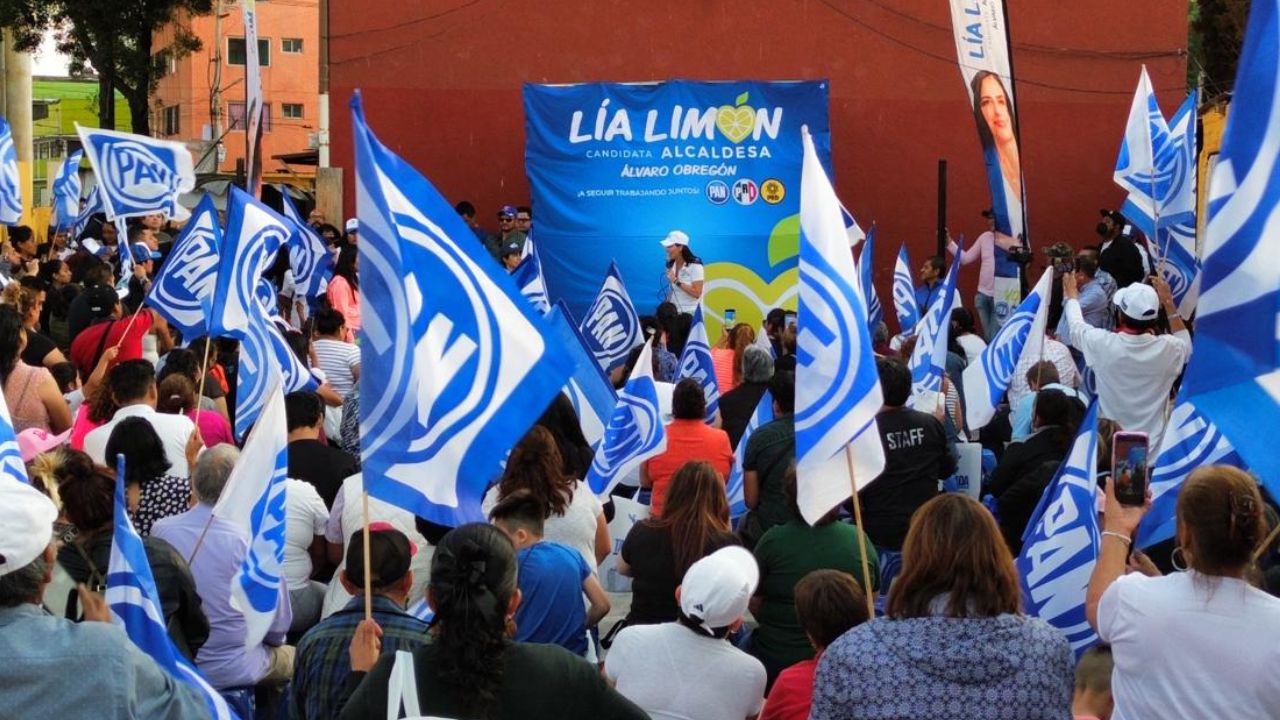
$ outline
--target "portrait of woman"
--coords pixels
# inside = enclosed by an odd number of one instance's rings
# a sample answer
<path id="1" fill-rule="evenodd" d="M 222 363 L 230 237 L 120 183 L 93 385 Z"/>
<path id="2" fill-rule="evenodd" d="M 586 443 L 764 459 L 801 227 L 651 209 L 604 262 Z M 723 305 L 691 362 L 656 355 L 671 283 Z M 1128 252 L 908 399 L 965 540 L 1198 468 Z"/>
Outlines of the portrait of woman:
<path id="1" fill-rule="evenodd" d="M 1012 102 L 1001 78 L 993 72 L 984 70 L 977 73 L 971 83 L 975 117 L 984 151 L 995 154 L 1004 183 L 1006 196 L 1014 199 L 1020 207 L 1021 201 L 1021 176 L 1016 124 Z"/>

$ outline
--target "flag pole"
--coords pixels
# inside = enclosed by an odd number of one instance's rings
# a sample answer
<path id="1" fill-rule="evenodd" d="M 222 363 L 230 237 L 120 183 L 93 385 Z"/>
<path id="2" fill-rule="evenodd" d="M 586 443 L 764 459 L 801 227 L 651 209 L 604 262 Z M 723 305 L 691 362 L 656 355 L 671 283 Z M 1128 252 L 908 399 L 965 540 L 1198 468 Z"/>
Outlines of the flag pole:
<path id="1" fill-rule="evenodd" d="M 362 512 L 363 516 L 362 531 L 363 538 L 362 557 L 364 568 L 363 576 L 364 596 L 364 612 L 365 620 L 372 620 L 372 590 L 370 562 L 371 562 L 370 543 L 369 496 L 367 490 L 362 490 Z"/>
<path id="2" fill-rule="evenodd" d="M 1252 554 L 1252 562 L 1257 562 L 1261 557 L 1269 546 L 1280 536 L 1280 523 L 1271 531 L 1255 549 Z"/>
<path id="3" fill-rule="evenodd" d="M 861 569 L 862 584 L 869 617 L 874 619 L 875 615 L 872 584 L 870 574 L 867 543 L 867 537 L 863 529 L 860 502 L 858 495 L 858 489 L 854 475 L 854 469 L 851 446 L 846 445 L 845 450 L 846 460 L 852 487 L 852 500 L 855 523 L 857 527 Z"/>

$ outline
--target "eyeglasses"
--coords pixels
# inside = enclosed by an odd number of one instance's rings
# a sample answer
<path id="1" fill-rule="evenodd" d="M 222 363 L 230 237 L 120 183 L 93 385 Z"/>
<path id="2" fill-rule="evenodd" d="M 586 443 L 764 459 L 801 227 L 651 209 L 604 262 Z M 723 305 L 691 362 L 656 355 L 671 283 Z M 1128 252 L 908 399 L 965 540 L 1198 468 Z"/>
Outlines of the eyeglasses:
<path id="1" fill-rule="evenodd" d="M 514 219 L 518 222 L 527 223 L 527 222 L 531 222 L 531 218 L 529 217 L 517 217 Z"/>

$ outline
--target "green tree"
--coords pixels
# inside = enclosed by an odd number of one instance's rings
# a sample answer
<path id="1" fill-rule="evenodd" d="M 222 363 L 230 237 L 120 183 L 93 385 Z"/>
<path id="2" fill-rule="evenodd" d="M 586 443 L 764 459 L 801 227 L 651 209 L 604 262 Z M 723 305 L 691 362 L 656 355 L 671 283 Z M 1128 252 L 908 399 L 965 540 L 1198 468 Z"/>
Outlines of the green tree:
<path id="1" fill-rule="evenodd" d="M 1202 72 L 1204 82 L 1204 98 L 1208 100 L 1230 92 L 1234 84 L 1238 59 L 1241 51 L 1251 0 L 1193 0 L 1190 5 L 1189 28 L 1189 52 L 1192 61 L 1188 69 L 1193 83 Z"/>
<path id="2" fill-rule="evenodd" d="M 99 74 L 101 98 L 110 98 L 118 90 L 128 102 L 132 118 L 132 133 L 149 134 L 149 98 L 158 79 L 154 56 L 163 50 L 179 58 L 201 48 L 200 39 L 175 22 L 175 40 L 165 48 L 153 48 L 153 33 L 182 16 L 208 14 L 212 8 L 212 0 L 0 0 L 0 25 L 11 30 L 18 49 L 35 49 L 45 31 L 54 31 L 59 51 L 70 55 L 72 74 L 82 72 L 88 64 Z M 114 129 L 114 102 L 99 102 L 99 118 L 103 127 Z"/>

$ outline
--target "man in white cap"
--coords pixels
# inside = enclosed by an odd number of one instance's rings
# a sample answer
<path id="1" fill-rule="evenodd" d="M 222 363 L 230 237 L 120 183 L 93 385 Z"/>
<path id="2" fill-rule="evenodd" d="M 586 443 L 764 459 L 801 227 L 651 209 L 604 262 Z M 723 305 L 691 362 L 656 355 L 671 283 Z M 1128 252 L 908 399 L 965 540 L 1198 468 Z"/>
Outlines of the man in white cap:
<path id="1" fill-rule="evenodd" d="M 1188 360 L 1191 350 L 1191 340 L 1166 282 L 1158 277 L 1151 277 L 1151 285 L 1135 283 L 1117 290 L 1112 299 L 1116 314 L 1115 332 L 1091 326 L 1083 318 L 1076 278 L 1071 272 L 1061 277 L 1065 301 L 1064 313 L 1074 346 L 1082 353 L 1085 363 L 1095 374 L 1100 416 L 1115 420 L 1124 431 L 1148 432 L 1151 448 L 1157 448 L 1165 425 L 1165 407 L 1173 384 Z M 1160 307 L 1165 309 L 1172 334 L 1156 335 Z"/>
<path id="2" fill-rule="evenodd" d="M 701 260 L 691 252 L 689 235 L 679 230 L 672 230 L 659 242 L 665 250 L 667 258 L 666 266 L 667 270 L 666 278 L 672 288 L 666 299 L 675 305 L 678 311 L 683 314 L 691 314 L 696 310 L 703 292 L 704 278 L 704 268 Z"/>
<path id="3" fill-rule="evenodd" d="M 345 243 L 353 245 L 357 244 L 359 229 L 359 219 L 354 217 L 346 220 L 344 228 L 345 234 Z"/>
<path id="4" fill-rule="evenodd" d="M 6 477 L 0 478 L 0 663 L 6 668 L 0 687 L 0 704 L 6 717 L 55 718 L 208 718 L 208 708 L 199 693 L 189 684 L 177 681 L 129 640 L 121 629 L 111 624 L 104 599 L 80 587 L 80 600 L 87 622 L 77 623 L 50 615 L 41 605 L 44 591 L 52 578 L 54 563 L 53 525 L 58 513 L 52 501 L 29 485 Z"/>
<path id="5" fill-rule="evenodd" d="M 657 720 L 741 720 L 757 716 L 762 708 L 767 675 L 761 662 L 731 645 L 725 638 L 739 627 L 759 581 L 759 569 L 752 554 L 738 545 L 721 549 L 695 562 L 686 572 L 681 586 L 675 590 L 680 610 L 677 622 L 626 627 L 618 634 L 606 658 L 605 673 L 617 690 Z"/>

